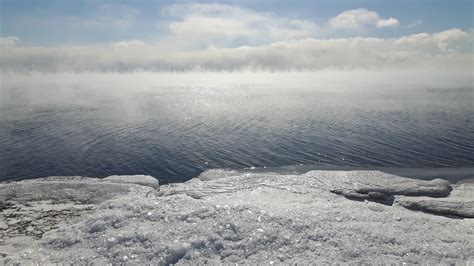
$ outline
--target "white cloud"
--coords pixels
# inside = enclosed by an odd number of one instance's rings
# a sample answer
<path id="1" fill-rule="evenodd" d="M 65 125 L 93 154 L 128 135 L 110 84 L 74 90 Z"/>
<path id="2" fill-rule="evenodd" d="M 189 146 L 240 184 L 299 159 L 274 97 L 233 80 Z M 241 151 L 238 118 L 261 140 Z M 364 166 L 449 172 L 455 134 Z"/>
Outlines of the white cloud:
<path id="1" fill-rule="evenodd" d="M 416 34 L 411 35 L 407 36 L 404 36 L 395 41 L 395 44 L 402 45 L 419 45 L 426 42 L 432 41 L 433 39 L 431 35 L 427 33 L 418 33 Z"/>
<path id="2" fill-rule="evenodd" d="M 205 48 L 186 50 L 155 44 L 149 44 L 138 41 L 128 41 L 119 46 L 120 52 L 111 48 L 117 45 L 87 46 L 31 47 L 7 47 L 7 51 L 0 53 L 0 69 L 4 71 L 29 71 L 33 70 L 50 72 L 73 71 L 136 71 L 140 70 L 159 71 L 175 70 L 180 71 L 198 69 L 223 71 L 246 70 L 279 70 L 283 71 L 333 69 L 376 69 L 383 68 L 414 69 L 445 67 L 456 69 L 472 69 L 473 52 L 472 47 L 468 42 L 472 40 L 473 33 L 454 29 L 432 34 L 424 33 L 402 37 L 397 39 L 367 38 L 348 38 L 328 39 L 306 38 L 295 40 L 279 41 L 264 45 L 220 48 L 211 45 Z M 459 47 L 467 47 L 471 50 L 464 50 Z"/>
<path id="3" fill-rule="evenodd" d="M 345 11 L 341 13 L 335 17 L 331 18 L 328 23 L 332 28 L 353 29 L 360 29 L 366 26 L 376 26 L 377 28 L 388 27 L 394 27 L 400 24 L 398 20 L 394 18 L 385 19 L 381 19 L 378 13 L 364 8 L 357 9 Z"/>
<path id="4" fill-rule="evenodd" d="M 437 41 L 438 45 L 439 48 L 443 50 L 447 50 L 446 49 L 450 43 L 467 38 L 469 35 L 468 33 L 456 28 L 449 30 L 438 33 L 433 35 L 434 39 Z"/>
<path id="5" fill-rule="evenodd" d="M 168 18 L 169 34 L 156 43 L 148 43 L 138 39 L 125 40 L 105 45 L 67 45 L 51 47 L 15 46 L 20 38 L 14 37 L 0 38 L 0 71 L 41 71 L 50 72 L 73 71 L 134 71 L 143 70 L 158 71 L 203 69 L 208 70 L 298 70 L 384 68 L 415 68 L 445 66 L 451 66 L 455 68 L 472 68 L 474 31 L 466 32 L 456 28 L 434 34 L 420 33 L 395 39 L 371 38 L 347 38 L 323 39 L 315 37 L 320 30 L 317 25 L 310 21 L 287 18 L 230 5 L 214 4 L 191 4 L 189 5 L 171 5 L 164 9 L 163 14 Z M 400 24 L 396 18 L 383 19 L 374 11 L 363 9 L 357 9 L 343 12 L 328 22 L 331 27 L 349 29 L 361 29 L 368 26 L 377 27 L 392 27 Z M 105 15 L 116 12 L 123 14 L 125 18 L 138 16 L 138 13 L 125 7 L 115 9 L 105 6 L 101 8 Z"/>
<path id="6" fill-rule="evenodd" d="M 408 26 L 409 27 L 414 27 L 423 23 L 423 20 L 419 19 L 415 19 L 415 20 L 411 22 Z"/>
<path id="7" fill-rule="evenodd" d="M 414 46 L 418 47 L 423 50 L 432 52 L 437 50 L 446 51 L 449 46 L 458 42 L 462 40 L 468 40 L 468 37 L 473 37 L 472 32 L 468 33 L 456 28 L 455 28 L 433 34 L 424 33 L 420 33 L 402 37 L 395 41 L 395 44 L 402 46 Z"/>
<path id="8" fill-rule="evenodd" d="M 335 17 L 329 20 L 329 25 L 332 27 L 337 28 L 356 29 L 368 24 L 372 24 L 376 23 L 379 19 L 379 15 L 375 11 L 371 11 L 367 9 L 363 8 L 358 8 L 360 9 L 349 10 L 341 13 Z"/>
<path id="9" fill-rule="evenodd" d="M 146 44 L 142 41 L 138 40 L 132 40 L 128 41 L 122 41 L 114 43 L 113 42 L 113 46 L 117 48 L 121 48 L 137 46 L 143 46 Z"/>
<path id="10" fill-rule="evenodd" d="M 5 48 L 12 47 L 16 45 L 16 43 L 20 41 L 20 38 L 13 36 L 10 36 L 6 37 L 0 37 L 0 48 Z"/>
<path id="11" fill-rule="evenodd" d="M 183 44 L 187 44 L 187 46 L 207 46 L 213 44 L 218 46 L 225 47 L 247 44 L 250 45 L 261 44 L 279 40 L 279 41 L 295 39 L 313 36 L 319 27 L 311 21 L 279 17 L 272 14 L 261 13 L 248 9 L 230 5 L 216 4 L 191 4 L 189 5 L 177 4 L 166 7 L 162 13 L 173 18 L 169 26 L 170 34 L 168 38 L 168 42 Z"/>
<path id="12" fill-rule="evenodd" d="M 400 25 L 400 22 L 396 19 L 391 17 L 391 18 L 385 20 L 381 20 L 377 21 L 376 26 L 377 28 L 390 27 L 395 27 Z"/>

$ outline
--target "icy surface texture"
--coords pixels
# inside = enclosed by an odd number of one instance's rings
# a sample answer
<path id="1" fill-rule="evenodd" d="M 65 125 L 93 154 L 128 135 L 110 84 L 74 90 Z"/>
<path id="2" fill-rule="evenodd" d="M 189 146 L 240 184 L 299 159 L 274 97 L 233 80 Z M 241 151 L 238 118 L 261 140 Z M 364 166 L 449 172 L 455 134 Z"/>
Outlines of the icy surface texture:
<path id="1" fill-rule="evenodd" d="M 45 232 L 73 224 L 83 219 L 85 215 L 92 213 L 96 208 L 97 204 L 121 195 L 125 195 L 134 190 L 140 190 L 144 193 L 155 193 L 159 188 L 159 183 L 155 178 L 148 176 L 113 176 L 102 179 L 72 176 L 67 177 L 57 176 L 24 181 L 0 184 L 0 256 L 16 253 L 35 240 L 41 239 Z"/>
<path id="2" fill-rule="evenodd" d="M 459 184 L 449 197 L 445 198 L 414 197 L 401 197 L 397 198 L 396 203 L 409 209 L 418 210 L 436 214 L 442 214 L 470 218 L 474 218 L 474 183 Z"/>
<path id="3" fill-rule="evenodd" d="M 155 178 L 148 176 L 112 176 L 102 179 L 83 177 L 65 177 L 57 176 L 19 182 L 15 182 L 4 184 L 0 186 L 0 200 L 12 199 L 24 201 L 30 201 L 53 200 L 57 202 L 64 202 L 68 201 L 86 203 L 98 203 L 112 198 L 118 195 L 127 194 L 132 186 L 140 185 L 150 187 L 159 191 L 159 183 Z"/>
<path id="4" fill-rule="evenodd" d="M 452 189 L 451 185 L 448 181 L 440 179 L 435 179 L 430 181 L 426 181 L 403 178 L 395 175 L 383 173 L 375 171 L 351 171 L 341 172 L 341 171 L 327 172 L 315 171 L 307 173 L 318 176 L 318 178 L 324 177 L 328 177 L 328 183 L 331 192 L 345 196 L 346 198 L 358 200 L 372 200 L 390 204 L 393 202 L 393 196 L 397 195 L 414 196 L 445 197 L 449 195 Z M 365 177 L 362 179 L 358 178 L 361 174 Z M 335 174 L 336 178 L 333 177 Z"/>
<path id="5" fill-rule="evenodd" d="M 464 263 L 474 260 L 473 242 L 474 236 L 474 219 L 458 219 L 407 209 L 400 204 L 386 205 L 370 201 L 353 201 L 330 191 L 347 191 L 364 195 L 374 192 L 390 194 L 396 203 L 399 198 L 410 199 L 416 195 L 441 197 L 449 185 L 441 180 L 429 182 L 412 180 L 376 172 L 334 172 L 314 171 L 299 175 L 259 174 L 224 174 L 225 178 L 218 178 L 218 173 L 214 172 L 210 181 L 203 181 L 196 178 L 184 183 L 161 186 L 159 192 L 140 185 L 132 186 L 128 192 L 97 204 L 92 211 L 73 223 L 45 232 L 40 239 L 18 251 L 3 258 L 3 262 L 14 263 L 42 262 L 47 263 L 124 263 L 141 264 L 145 263 L 162 264 L 233 263 L 326 263 L 343 262 L 353 263 L 396 262 L 437 264 Z M 453 202 L 469 202 L 472 186 L 452 186 Z"/>
<path id="6" fill-rule="evenodd" d="M 119 183 L 124 183 L 135 184 L 152 187 L 156 190 L 159 190 L 159 181 L 155 178 L 151 176 L 141 175 L 113 175 L 115 176 L 110 176 L 103 179 L 101 180 L 104 181 Z"/>

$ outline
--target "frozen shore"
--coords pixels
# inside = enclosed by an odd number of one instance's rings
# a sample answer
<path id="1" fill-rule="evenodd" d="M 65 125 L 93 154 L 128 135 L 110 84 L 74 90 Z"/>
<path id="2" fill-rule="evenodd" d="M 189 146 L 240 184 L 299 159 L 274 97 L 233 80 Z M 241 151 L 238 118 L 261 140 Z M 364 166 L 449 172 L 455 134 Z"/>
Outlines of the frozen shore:
<path id="1" fill-rule="evenodd" d="M 2 233 L 0 241 L 0 263 L 54 262 L 73 263 L 142 263 L 147 262 L 159 264 L 216 263 L 270 263 L 339 262 L 454 263 L 464 264 L 474 260 L 474 183 L 451 184 L 441 179 L 426 181 L 410 179 L 375 171 L 313 171 L 297 175 L 287 175 L 275 173 L 243 173 L 220 170 L 210 170 L 187 182 L 160 186 L 154 178 L 147 176 L 114 176 L 103 179 L 80 177 L 55 177 L 0 184 L 0 226 Z"/>

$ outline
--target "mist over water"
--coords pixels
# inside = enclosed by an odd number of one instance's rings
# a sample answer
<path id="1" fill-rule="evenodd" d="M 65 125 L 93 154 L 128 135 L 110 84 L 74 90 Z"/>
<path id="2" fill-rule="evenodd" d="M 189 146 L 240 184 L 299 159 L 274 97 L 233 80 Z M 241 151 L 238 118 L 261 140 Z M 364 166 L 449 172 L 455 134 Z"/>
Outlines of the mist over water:
<path id="1" fill-rule="evenodd" d="M 454 168 L 474 166 L 474 87 L 470 75 L 452 75 L 448 78 L 430 73 L 402 73 L 375 71 L 328 71 L 311 73 L 143 73 L 9 74 L 3 73 L 0 94 L 0 180 L 33 178 L 56 175 L 106 176 L 116 174 L 145 174 L 154 176 L 165 182 L 177 182 L 189 179 L 208 169 L 219 168 L 270 167 L 300 164 L 332 166 L 414 168 L 447 167 Z"/>

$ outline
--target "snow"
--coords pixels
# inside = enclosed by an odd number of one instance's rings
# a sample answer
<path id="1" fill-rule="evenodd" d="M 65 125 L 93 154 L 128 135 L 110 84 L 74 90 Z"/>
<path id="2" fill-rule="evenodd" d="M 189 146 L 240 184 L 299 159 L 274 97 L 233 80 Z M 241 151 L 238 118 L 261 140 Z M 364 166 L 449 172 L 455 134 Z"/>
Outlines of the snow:
<path id="1" fill-rule="evenodd" d="M 196 178 L 184 183 L 164 185 L 157 190 L 151 179 L 147 177 L 133 183 L 122 180 L 135 180 L 133 176 L 108 178 L 101 180 L 90 178 L 53 178 L 0 185 L 0 197 L 9 204 L 2 205 L 2 217 L 5 228 L 18 226 L 18 222 L 8 215 L 14 212 L 22 212 L 32 216 L 33 208 L 37 216 L 53 209 L 79 214 L 73 218 L 61 216 L 51 228 L 38 237 L 32 237 L 25 241 L 29 234 L 17 230 L 16 235 L 6 234 L 6 241 L 0 245 L 4 257 L 0 259 L 0 263 L 123 263 L 140 264 L 259 263 L 374 263 L 378 262 L 444 264 L 473 262 L 474 220 L 468 218 L 472 213 L 474 183 L 450 184 L 442 180 L 424 181 L 405 178 L 374 171 L 312 171 L 304 174 L 292 175 L 273 173 L 239 173 L 235 171 L 213 170 L 200 176 L 207 181 Z M 410 206 L 416 202 L 416 208 Z"/>

